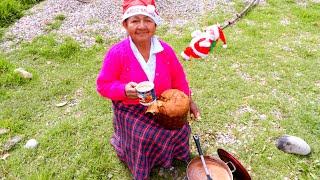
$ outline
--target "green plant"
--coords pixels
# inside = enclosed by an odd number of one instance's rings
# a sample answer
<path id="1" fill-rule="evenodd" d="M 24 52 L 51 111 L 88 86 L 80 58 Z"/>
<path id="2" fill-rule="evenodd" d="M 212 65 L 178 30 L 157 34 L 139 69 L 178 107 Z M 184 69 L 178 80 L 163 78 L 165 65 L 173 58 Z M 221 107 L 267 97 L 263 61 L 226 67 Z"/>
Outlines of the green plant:
<path id="1" fill-rule="evenodd" d="M 96 38 L 95 42 L 99 44 L 102 44 L 104 41 L 103 37 L 100 35 L 99 34 Z"/>
<path id="2" fill-rule="evenodd" d="M 17 20 L 18 19 L 23 16 L 23 11 L 28 9 L 29 8 L 33 5 L 43 0 L 2 0 L 0 4 L 0 27 L 6 27 Z"/>
<path id="3" fill-rule="evenodd" d="M 320 160 L 318 159 L 311 162 L 307 162 L 303 161 L 299 164 L 301 168 L 300 170 L 301 170 L 302 175 L 301 175 L 302 177 L 300 178 L 307 180 L 315 180 L 319 178 L 319 176 L 315 175 L 318 173 L 320 166 Z"/>
<path id="4" fill-rule="evenodd" d="M 66 16 L 62 14 L 57 14 L 59 15 L 56 15 L 54 19 L 60 21 L 61 21 L 65 20 Z"/>
<path id="5" fill-rule="evenodd" d="M 59 14 L 54 17 L 54 21 L 53 22 L 49 22 L 47 23 L 47 27 L 46 29 L 47 31 L 58 30 L 63 23 L 66 17 L 64 16 L 66 15 L 60 14 Z"/>
<path id="6" fill-rule="evenodd" d="M 6 25 L 11 23 L 15 20 L 21 17 L 22 15 L 21 9 L 21 5 L 20 3 L 16 3 L 12 0 L 6 0 L 2 2 L 0 8 L 0 27 L 4 27 Z"/>
<path id="7" fill-rule="evenodd" d="M 320 77 L 319 70 L 320 54 L 319 50 L 320 39 L 317 27 L 320 25 L 319 3 L 307 0 L 305 7 L 294 1 L 282 1 L 270 0 L 258 6 L 233 26 L 224 30 L 229 48 L 223 49 L 220 40 L 207 58 L 188 61 L 181 61 L 193 92 L 193 98 L 202 112 L 202 121 L 191 121 L 192 132 L 200 135 L 205 155 L 217 156 L 216 151 L 221 148 L 229 152 L 242 163 L 253 179 L 319 179 L 319 137 Z M 18 135 L 23 135 L 23 140 L 15 145 L 13 149 L 3 152 L 11 155 L 1 162 L 0 177 L 7 179 L 131 179 L 130 171 L 117 157 L 115 151 L 109 142 L 113 134 L 112 119 L 112 107 L 110 101 L 99 96 L 96 90 L 95 81 L 107 49 L 120 39 L 106 39 L 103 44 L 97 43 L 93 48 L 84 48 L 71 37 L 60 39 L 53 34 L 38 37 L 31 42 L 23 44 L 22 48 L 7 52 L 0 51 L 0 127 L 11 130 L 0 136 L 0 151 L 9 139 Z M 157 35 L 171 45 L 178 55 L 191 42 L 190 32 L 201 27 L 190 21 L 186 26 L 175 28 L 158 26 Z M 312 152 L 307 156 L 299 156 L 282 152 L 276 148 L 275 142 L 283 133 L 299 136 L 310 145 Z M 204 20 L 204 25 L 218 22 L 222 25 L 225 20 L 232 18 L 235 14 L 223 11 L 228 8 L 232 12 L 237 12 L 247 5 L 245 1 L 234 1 L 233 7 L 222 3 L 214 14 L 210 13 L 204 16 L 213 18 Z M 182 179 L 186 174 L 186 162 L 173 161 L 174 171 L 164 170 L 159 167 L 153 168 L 151 179 Z M 13 72 L 16 67 L 22 67 L 33 71 L 36 77 L 30 80 L 21 79 Z M 39 147 L 33 150 L 22 148 L 27 140 L 34 137 L 39 143 Z M 192 158 L 199 156 L 194 143 L 191 139 L 190 144 Z M 62 103 L 65 106 L 56 106 Z M 5 156 L 1 153 L 0 158 Z M 97 34 L 98 42 L 100 38 Z"/>

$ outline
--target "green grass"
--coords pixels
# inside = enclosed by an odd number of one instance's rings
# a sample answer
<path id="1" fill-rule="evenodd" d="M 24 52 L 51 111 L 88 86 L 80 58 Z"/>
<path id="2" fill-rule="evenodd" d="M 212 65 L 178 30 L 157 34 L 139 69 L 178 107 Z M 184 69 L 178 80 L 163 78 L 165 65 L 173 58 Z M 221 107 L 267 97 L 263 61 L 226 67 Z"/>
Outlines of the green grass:
<path id="1" fill-rule="evenodd" d="M 320 76 L 319 72 L 320 62 L 320 36 L 319 32 L 320 18 L 320 4 L 314 1 L 307 1 L 306 7 L 300 6 L 298 1 L 282 1 L 270 0 L 265 4 L 257 6 L 235 25 L 224 30 L 229 48 L 223 50 L 221 41 L 206 59 L 194 59 L 190 61 L 181 61 L 185 69 L 194 94 L 193 98 L 202 112 L 202 120 L 191 124 L 192 132 L 200 135 L 201 142 L 205 154 L 217 156 L 216 152 L 218 148 L 224 149 L 233 155 L 248 169 L 252 179 L 303 179 L 307 180 L 320 178 L 320 153 L 318 147 L 320 143 L 319 137 L 320 131 Z M 11 137 L 22 135 L 24 139 L 9 151 L 2 151 L 1 158 L 4 153 L 10 153 L 9 157 L 1 161 L 0 177 L 7 179 L 130 179 L 130 173 L 124 164 L 119 161 L 109 141 L 113 132 L 111 103 L 96 92 L 95 82 L 105 53 L 112 43 L 97 36 L 97 46 L 90 48 L 83 48 L 71 37 L 67 37 L 61 42 L 53 35 L 37 37 L 32 43 L 23 44 L 22 48 L 6 53 L 0 52 L 0 127 L 11 131 L 0 135 L 0 150 Z M 275 147 L 276 138 L 284 134 L 295 135 L 305 140 L 311 147 L 312 153 L 307 156 L 302 156 L 284 153 Z M 159 27 L 157 33 L 160 38 L 168 42 L 178 54 L 187 46 L 191 39 L 190 35 L 193 24 L 189 23 L 186 28 L 178 28 L 173 31 L 178 34 L 168 33 L 169 27 Z M 247 5 L 238 0 L 234 6 L 222 7 L 214 12 L 216 20 L 202 20 L 206 23 L 217 22 L 221 24 L 226 20 L 232 18 L 233 14 L 221 13 L 225 7 L 239 12 Z M 172 179 L 176 176 L 167 169 L 161 177 L 158 167 L 152 170 L 152 179 Z M 33 78 L 29 81 L 12 72 L 17 67 L 22 67 L 33 74 Z M 30 150 L 23 148 L 27 140 L 35 137 L 40 144 L 36 150 Z M 185 176 L 186 164 L 174 161 L 174 165 L 180 179 Z M 191 147 L 192 157 L 198 156 L 195 145 L 191 138 Z M 221 140 L 222 135 L 229 137 L 229 141 L 225 144 Z M 58 16 L 55 21 L 64 21 L 64 16 Z M 64 107 L 57 107 L 56 104 L 67 102 Z M 211 12 L 205 17 L 211 17 Z"/>
<path id="2" fill-rule="evenodd" d="M 61 14 L 57 14 L 59 15 L 56 15 L 53 22 L 49 22 L 47 23 L 47 27 L 44 29 L 49 32 L 50 31 L 54 30 L 58 30 L 63 23 L 66 17 L 64 16 L 66 15 Z"/>
<path id="3" fill-rule="evenodd" d="M 33 6 L 33 5 L 38 3 L 43 0 L 1 0 L 0 5 L 0 39 L 5 33 L 5 32 L 9 25 L 10 25 L 20 18 L 23 17 L 24 13 L 24 11 L 28 9 Z"/>

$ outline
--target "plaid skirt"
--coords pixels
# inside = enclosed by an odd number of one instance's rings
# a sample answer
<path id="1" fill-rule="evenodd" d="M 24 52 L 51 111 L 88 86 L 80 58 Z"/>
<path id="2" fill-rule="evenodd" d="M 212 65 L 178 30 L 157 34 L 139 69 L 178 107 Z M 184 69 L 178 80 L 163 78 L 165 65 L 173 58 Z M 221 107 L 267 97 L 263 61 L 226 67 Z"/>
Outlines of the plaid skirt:
<path id="1" fill-rule="evenodd" d="M 145 179 L 149 177 L 151 169 L 156 165 L 160 165 L 166 168 L 170 167 L 173 159 L 185 160 L 189 160 L 190 156 L 189 142 L 189 138 L 191 130 L 188 123 L 181 128 L 176 130 L 166 130 L 155 121 L 152 114 L 150 113 L 145 114 L 147 107 L 140 105 L 128 105 L 114 100 L 113 104 L 114 118 L 113 122 L 114 130 L 114 134 L 110 141 L 116 151 L 118 158 L 127 165 L 131 172 L 134 179 Z"/>

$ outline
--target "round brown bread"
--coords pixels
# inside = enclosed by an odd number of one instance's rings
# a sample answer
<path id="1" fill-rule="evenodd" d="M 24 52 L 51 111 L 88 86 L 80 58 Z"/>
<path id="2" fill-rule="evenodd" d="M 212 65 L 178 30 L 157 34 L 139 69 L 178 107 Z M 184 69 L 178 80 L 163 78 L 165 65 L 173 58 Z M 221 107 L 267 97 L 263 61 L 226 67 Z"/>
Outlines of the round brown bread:
<path id="1" fill-rule="evenodd" d="M 147 113 L 151 113 L 154 115 L 157 122 L 166 129 L 176 129 L 180 128 L 186 123 L 189 110 L 190 106 L 190 98 L 183 92 L 177 89 L 170 89 L 165 91 L 161 94 L 161 96 L 156 100 L 157 101 L 150 106 L 149 106 L 146 112 Z"/>

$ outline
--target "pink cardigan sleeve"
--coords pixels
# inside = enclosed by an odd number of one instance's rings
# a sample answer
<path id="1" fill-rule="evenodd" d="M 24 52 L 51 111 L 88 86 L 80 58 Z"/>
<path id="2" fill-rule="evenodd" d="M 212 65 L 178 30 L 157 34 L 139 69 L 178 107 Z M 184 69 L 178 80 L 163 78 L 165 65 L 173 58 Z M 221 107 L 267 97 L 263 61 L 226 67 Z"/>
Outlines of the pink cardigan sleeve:
<path id="1" fill-rule="evenodd" d="M 122 68 L 121 61 L 121 57 L 118 56 L 120 56 L 115 49 L 116 48 L 111 48 L 106 55 L 103 62 L 102 67 L 97 79 L 97 90 L 100 94 L 102 96 L 108 98 L 112 100 L 122 100 L 126 99 L 125 91 L 125 87 L 126 83 L 118 81 L 121 74 Z"/>

